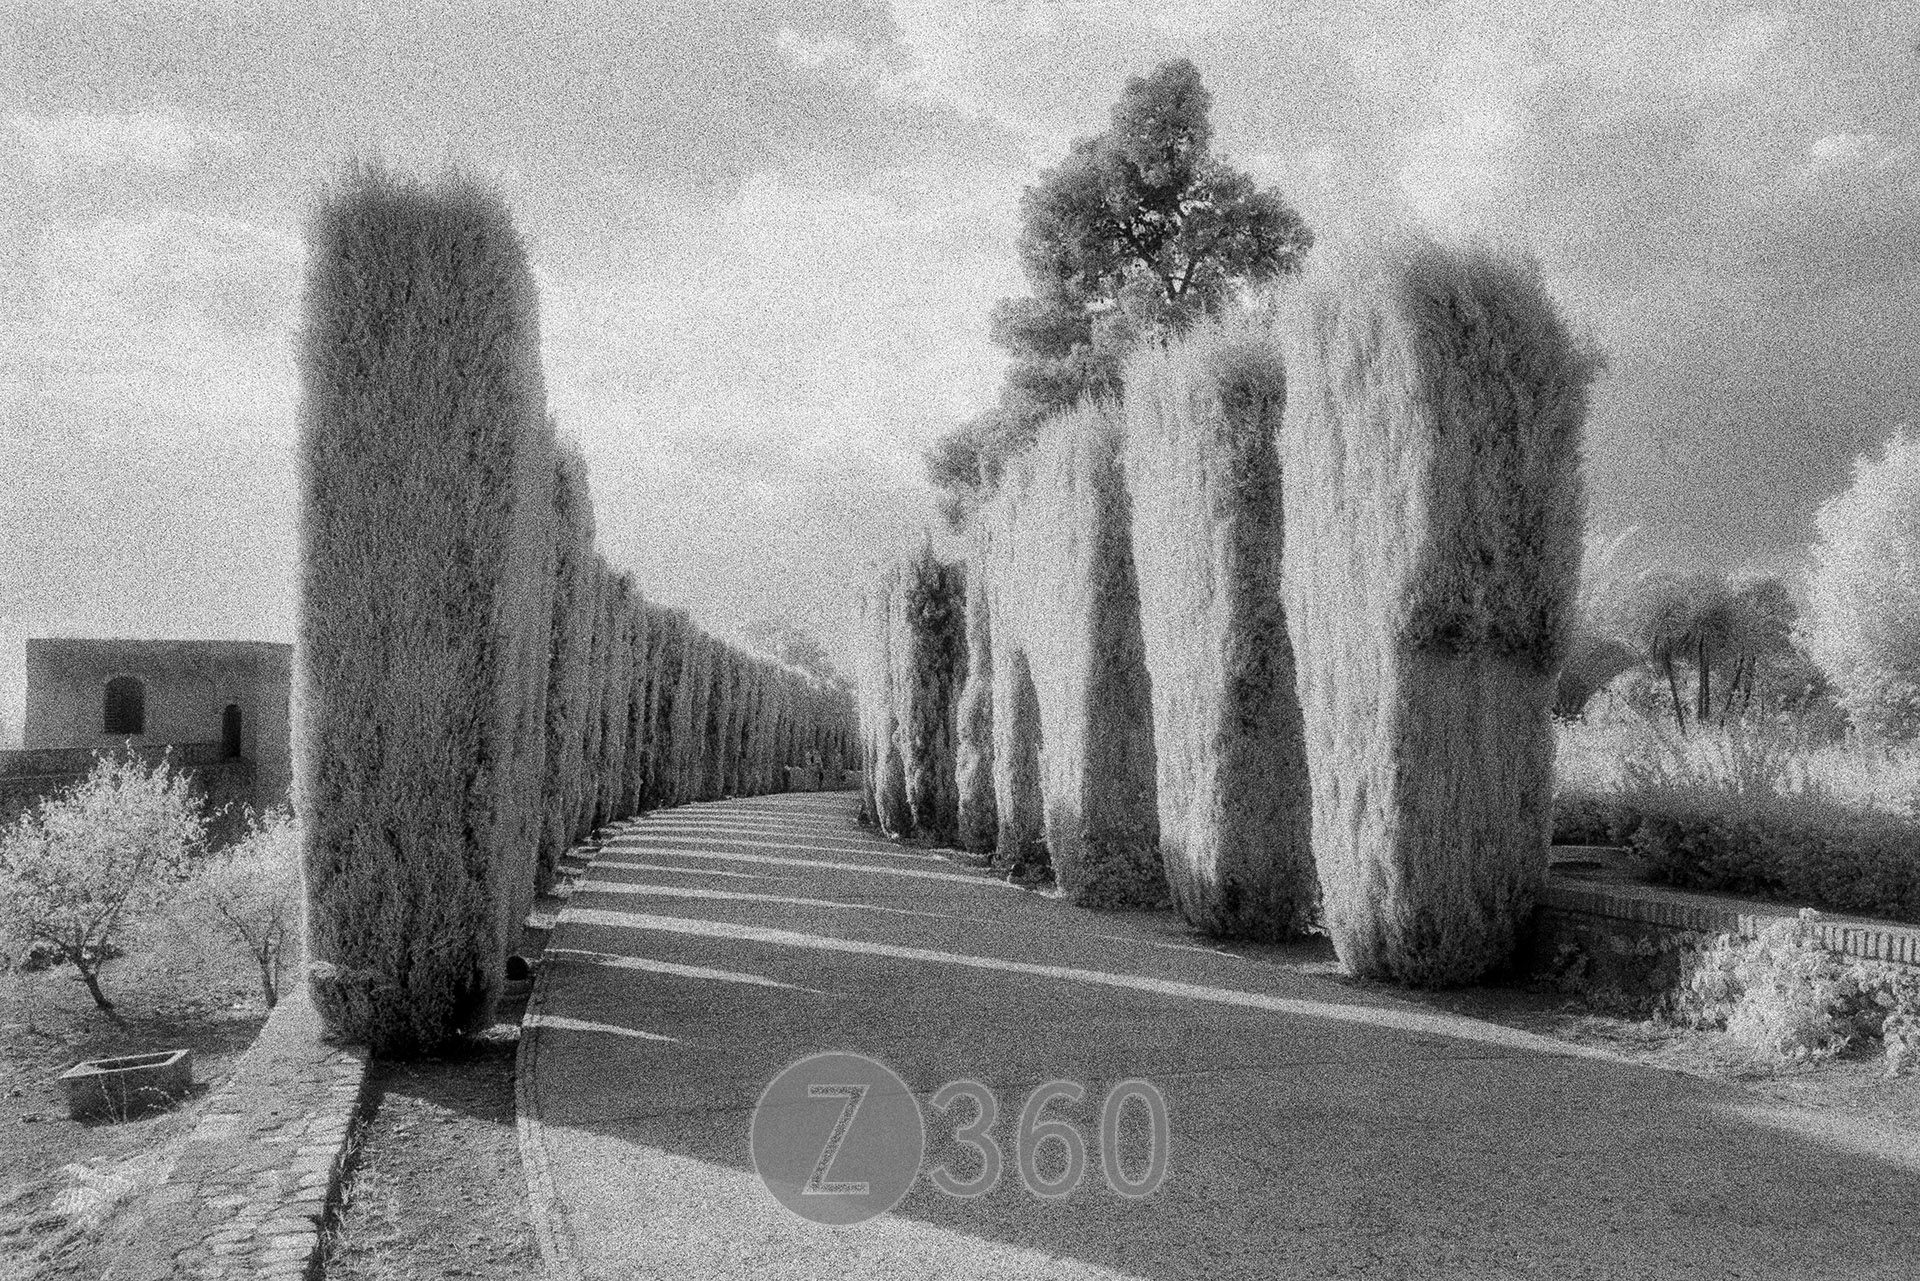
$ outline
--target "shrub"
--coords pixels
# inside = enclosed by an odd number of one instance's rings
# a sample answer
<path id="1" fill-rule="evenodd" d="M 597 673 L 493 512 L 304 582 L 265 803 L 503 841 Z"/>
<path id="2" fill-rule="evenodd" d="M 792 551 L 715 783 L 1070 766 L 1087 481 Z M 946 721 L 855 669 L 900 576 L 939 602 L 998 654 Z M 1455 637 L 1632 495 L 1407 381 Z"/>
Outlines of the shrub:
<path id="1" fill-rule="evenodd" d="M 1799 717 L 1749 718 L 1683 735 L 1656 717 L 1627 715 L 1608 725 L 1561 725 L 1561 792 L 1556 804 L 1557 839 L 1631 845 L 1648 859 L 1653 877 L 1681 888 L 1745 894 L 1906 921 L 1920 921 L 1920 817 L 1916 817 L 1914 783 L 1920 772 L 1912 752 L 1853 742 L 1827 743 Z"/>
<path id="2" fill-rule="evenodd" d="M 550 619 L 539 578 L 545 553 L 539 539 L 553 462 L 540 376 L 536 293 L 523 248 L 501 200 L 462 177 L 429 184 L 359 168 L 322 201 L 314 217 L 301 339 L 301 543 L 295 741 L 316 1003 L 332 1034 L 390 1057 L 427 1051 L 490 1020 L 521 886 L 533 875 L 524 772 L 538 767 L 527 737 L 528 649 L 545 651 Z"/>
<path id="3" fill-rule="evenodd" d="M 1882 1038 L 1890 1070 L 1897 1073 L 1911 1053 L 1908 1032 L 1920 1010 L 1920 976 L 1899 967 L 1853 959 L 1826 949 L 1819 937 L 1819 913 L 1808 909 L 1794 919 L 1773 922 L 1755 938 L 1718 934 L 1695 960 L 1662 1012 L 1669 1020 L 1696 1028 L 1722 1030 L 1759 1059 L 1777 1063 L 1829 1058 L 1856 1044 Z"/>
<path id="4" fill-rule="evenodd" d="M 1131 511 L 1119 454 L 1123 427 L 1112 405 L 1087 404 L 1043 422 L 1035 445 L 1010 463 L 999 493 L 979 514 L 986 536 L 994 693 L 996 799 L 1001 825 L 998 859 L 1005 867 L 1031 867 L 1035 861 L 1034 808 L 1040 802 L 1047 855 L 1062 894 L 1081 907 L 1116 908 L 1164 906 L 1168 893 L 1159 858 L 1152 701 L 1142 642 L 1139 598 L 1130 533 Z"/>
<path id="5" fill-rule="evenodd" d="M 1650 860 L 1652 878 L 1685 889 L 1737 893 L 1920 924 L 1920 830 L 1910 818 L 1850 809 L 1818 795 L 1742 797 L 1725 792 L 1694 790 L 1641 794 L 1624 803 L 1626 816 L 1620 823 L 1635 851 Z"/>
<path id="6" fill-rule="evenodd" d="M 1532 266 L 1477 245 L 1455 248 L 1413 237 L 1373 253 L 1321 260 L 1285 301 L 1288 398 L 1282 462 L 1286 557 L 1284 597 L 1306 730 L 1313 801 L 1313 839 L 1328 928 L 1344 968 L 1355 974 L 1424 985 L 1472 982 L 1507 963 L 1541 885 L 1551 818 L 1553 685 L 1566 655 L 1580 558 L 1583 496 L 1578 454 L 1592 360 L 1577 349 Z"/>
<path id="7" fill-rule="evenodd" d="M 985 573 L 985 559 L 976 535 L 974 553 L 966 574 L 966 670 L 956 712 L 955 770 L 957 795 L 958 842 L 962 848 L 978 854 L 994 850 L 999 820 L 994 791 L 993 675 L 989 594 Z"/>
<path id="8" fill-rule="evenodd" d="M 261 817 L 248 813 L 247 834 L 241 841 L 204 859 L 196 868 L 185 890 L 190 910 L 205 927 L 229 945 L 240 947 L 257 969 L 265 1002 L 272 1010 L 284 989 L 283 978 L 289 954 L 301 951 L 301 889 L 299 867 L 299 833 L 291 811 L 278 808 Z"/>
<path id="9" fill-rule="evenodd" d="M 0 837 L 0 937 L 17 965 L 35 948 L 50 950 L 59 960 L 73 965 L 99 1009 L 112 1013 L 115 1008 L 100 984 L 100 964 L 115 953 L 114 942 L 121 930 L 158 906 L 205 849 L 205 821 L 185 775 L 164 759 L 147 764 L 129 752 L 123 755 L 98 755 L 88 776 L 23 813 Z"/>
<path id="10" fill-rule="evenodd" d="M 1133 547 L 1139 574 L 1142 627 L 1154 708 L 1161 853 L 1175 909 L 1190 923 L 1209 934 L 1277 941 L 1307 933 L 1319 895 L 1311 845 L 1311 802 L 1301 715 L 1281 593 L 1283 552 L 1278 441 L 1286 383 L 1273 335 L 1261 318 L 1244 314 L 1203 324 L 1178 344 L 1143 348 L 1126 366 L 1127 476 L 1133 499 Z"/>

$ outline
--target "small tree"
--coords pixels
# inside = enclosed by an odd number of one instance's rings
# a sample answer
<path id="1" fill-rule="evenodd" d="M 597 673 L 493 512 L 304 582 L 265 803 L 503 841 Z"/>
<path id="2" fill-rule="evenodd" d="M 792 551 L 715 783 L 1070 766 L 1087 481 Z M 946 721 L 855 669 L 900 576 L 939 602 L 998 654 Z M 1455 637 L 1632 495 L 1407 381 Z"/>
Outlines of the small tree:
<path id="1" fill-rule="evenodd" d="M 300 945 L 300 916 L 299 833 L 291 811 L 281 807 L 263 815 L 247 814 L 247 834 L 242 840 L 202 862 L 189 884 L 188 895 L 194 912 L 226 940 L 241 947 L 258 967 L 264 999 L 271 1010 L 278 1002 L 289 951 Z"/>
<path id="2" fill-rule="evenodd" d="M 1125 357 L 1143 335 L 1179 330 L 1237 298 L 1248 286 L 1299 270 L 1314 239 L 1303 221 L 1278 192 L 1257 189 L 1252 178 L 1212 151 L 1211 99 L 1193 62 L 1179 57 L 1127 82 L 1105 133 L 1073 141 L 1068 154 L 1022 194 L 1019 254 L 1032 294 L 998 301 L 991 316 L 991 339 L 1012 355 L 998 404 L 937 441 L 926 457 L 929 477 L 943 492 L 942 510 L 951 525 L 959 529 L 981 497 L 996 489 L 1004 460 L 1032 445 L 1042 421 L 1075 405 L 1083 396 L 1119 396 Z"/>
<path id="3" fill-rule="evenodd" d="M 98 756 L 88 777 L 26 813 L 0 839 L 0 930 L 28 948 L 44 947 L 75 967 L 98 1007 L 112 1015 L 114 1006 L 101 987 L 98 974 L 120 929 L 152 909 L 206 848 L 206 822 L 186 775 L 173 769 L 168 759 L 147 763 L 130 753 Z"/>
<path id="4" fill-rule="evenodd" d="M 1868 732 L 1904 739 L 1920 734 L 1920 441 L 1903 434 L 1890 441 L 1882 458 L 1856 458 L 1852 486 L 1820 507 L 1816 520 L 1820 535 L 1812 549 L 1808 608 L 1803 630 L 1807 651 L 1838 687 L 1839 701 L 1857 725 Z"/>

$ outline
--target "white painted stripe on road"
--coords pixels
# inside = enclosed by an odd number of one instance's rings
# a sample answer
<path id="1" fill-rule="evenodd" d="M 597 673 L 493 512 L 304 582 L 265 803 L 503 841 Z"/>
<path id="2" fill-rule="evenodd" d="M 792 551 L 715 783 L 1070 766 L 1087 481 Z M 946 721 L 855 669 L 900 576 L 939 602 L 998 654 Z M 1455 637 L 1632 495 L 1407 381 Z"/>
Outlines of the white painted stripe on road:
<path id="1" fill-rule="evenodd" d="M 577 1019 L 558 1015 L 540 1014 L 529 1017 L 525 1021 L 528 1025 L 559 1030 L 605 1033 L 641 1039 L 680 1044 L 679 1038 L 603 1023 Z"/>
<path id="2" fill-rule="evenodd" d="M 856 902 L 707 889 L 698 887 L 657 885 L 611 881 L 582 881 L 576 887 L 576 892 L 590 892 L 786 904 L 800 906 L 832 907 L 940 919 L 970 920 L 965 916 Z M 568 910 L 563 910 L 562 919 L 569 919 Z"/>
<path id="3" fill-rule="evenodd" d="M 602 860 L 594 864 L 595 868 L 612 868 L 697 875 L 705 875 L 741 879 L 753 879 L 779 881 L 789 881 L 796 878 L 778 876 L 767 873 L 753 873 L 715 869 L 645 863 L 622 860 Z"/>
<path id="4" fill-rule="evenodd" d="M 810 845 L 802 841 L 764 841 L 741 837 L 710 834 L 700 829 L 689 829 L 683 832 L 657 832 L 626 834 L 609 841 L 605 848 L 650 848 L 650 846 L 636 846 L 634 842 L 684 841 L 705 839 L 720 844 L 783 850 L 819 849 L 822 853 L 839 854 L 866 853 L 881 857 L 921 861 L 946 862 L 942 855 L 930 852 L 892 848 L 880 845 L 848 845 L 837 848 Z"/>
<path id="5" fill-rule="evenodd" d="M 889 876 L 957 882 L 983 887 L 994 887 L 1024 892 L 1020 887 L 991 877 L 951 872 L 940 872 L 916 869 L 822 861 L 813 859 L 677 848 L 649 848 L 643 852 L 655 855 L 666 854 L 731 861 L 857 872 Z M 619 867 L 621 862 L 602 858 L 595 866 Z"/>
<path id="6" fill-rule="evenodd" d="M 548 947 L 544 954 L 607 967 L 639 970 L 682 977 L 785 989 L 820 995 L 826 994 L 819 990 L 775 980 L 755 974 L 661 961 L 645 958 L 581 949 Z"/>
<path id="7" fill-rule="evenodd" d="M 1407 1010 L 1290 998 L 1136 975 L 1039 964 L 833 937 L 750 925 L 638 913 L 568 907 L 562 915 L 566 921 L 801 948 L 954 965 L 1133 990 L 1175 998 L 1239 1006 L 1298 1017 L 1322 1019 L 1375 1027 L 1416 1035 L 1439 1036 L 1556 1056 L 1593 1058 L 1621 1064 L 1624 1060 L 1603 1050 L 1564 1042 L 1511 1028 L 1459 1017 Z"/>
<path id="8" fill-rule="evenodd" d="M 1221 949 L 1194 945 L 1142 939 L 1106 934 L 1088 934 L 1083 937 L 1175 950 L 1189 951 L 1241 960 L 1237 954 Z"/>

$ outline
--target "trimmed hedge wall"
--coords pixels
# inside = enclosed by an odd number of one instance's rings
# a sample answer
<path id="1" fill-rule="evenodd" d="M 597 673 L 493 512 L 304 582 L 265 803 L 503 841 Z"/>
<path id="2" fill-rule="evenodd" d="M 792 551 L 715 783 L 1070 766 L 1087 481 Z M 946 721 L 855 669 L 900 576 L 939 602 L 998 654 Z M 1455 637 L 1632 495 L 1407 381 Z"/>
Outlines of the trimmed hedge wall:
<path id="1" fill-rule="evenodd" d="M 1144 654 L 1130 528 L 1131 512 L 1119 455 L 1123 428 L 1112 406 L 1085 404 L 1045 422 L 1033 447 L 1009 464 L 1000 494 L 979 513 L 986 530 L 984 564 L 973 568 L 987 577 L 994 684 L 994 763 L 1001 830 L 998 857 L 1008 867 L 1030 867 L 1034 860 L 1032 772 L 1036 767 L 1047 857 L 1062 894 L 1079 906 L 1138 909 L 1166 904 L 1168 893 L 1159 857 L 1152 704 Z"/>
<path id="2" fill-rule="evenodd" d="M 331 1030 L 381 1056 L 421 1053 L 490 1022 L 519 903 L 528 896 L 537 861 L 537 790 L 543 782 L 544 706 L 530 707 L 529 651 L 547 651 L 552 619 L 543 582 L 554 462 L 540 376 L 536 293 L 524 249 L 501 200 L 463 177 L 424 183 L 360 167 L 329 191 L 314 215 L 301 340 L 300 567 L 296 765 L 316 1004 Z"/>
<path id="3" fill-rule="evenodd" d="M 848 691 L 724 645 L 697 629 L 683 611 L 657 609 L 595 550 L 591 494 L 578 448 L 557 443 L 545 406 L 535 288 L 523 246 L 499 197 L 461 176 L 429 182 L 354 168 L 315 209 L 301 339 L 300 566 L 294 745 L 315 1001 L 332 1034 L 389 1058 L 430 1052 L 490 1023 L 509 948 L 517 945 L 533 896 L 570 845 L 643 805 L 784 789 L 786 765 L 812 765 L 837 784 L 854 744 L 854 708 Z"/>
<path id="4" fill-rule="evenodd" d="M 956 710 L 956 741 L 955 762 L 959 844 L 963 849 L 984 855 L 995 849 L 999 821 L 994 788 L 994 704 L 989 597 L 985 572 L 972 572 L 966 577 L 966 660 L 962 689 Z M 983 567 L 985 559 L 976 548 L 972 564 Z"/>
<path id="5" fill-rule="evenodd" d="M 1817 796 L 1743 795 L 1701 787 L 1614 795 L 1570 794 L 1556 799 L 1555 837 L 1566 844 L 1626 844 L 1648 860 L 1651 879 L 1683 889 L 1739 894 L 1910 923 L 1920 923 L 1920 823 L 1906 816 L 1875 811 Z"/>
<path id="6" fill-rule="evenodd" d="M 1550 716 L 1555 680 L 1566 653 L 1582 548 L 1581 432 L 1592 363 L 1574 344 L 1532 266 L 1477 245 L 1454 247 L 1413 237 L 1370 254 L 1319 259 L 1286 301 L 1287 417 L 1282 460 L 1286 555 L 1284 598 L 1305 722 L 1313 800 L 1313 842 L 1327 928 L 1347 972 L 1424 986 L 1473 982 L 1507 965 L 1542 884 L 1551 819 L 1554 744 Z"/>
<path id="7" fill-rule="evenodd" d="M 1307 934 L 1317 910 L 1318 888 L 1311 841 L 1311 797 L 1302 718 L 1281 592 L 1283 541 L 1278 438 L 1286 389 L 1281 360 L 1269 326 L 1251 315 L 1204 322 L 1178 344 L 1145 346 L 1126 366 L 1127 476 L 1134 503 L 1134 551 L 1139 574 L 1142 627 L 1156 723 L 1161 852 L 1174 905 L 1184 919 L 1209 935 L 1283 941 Z"/>

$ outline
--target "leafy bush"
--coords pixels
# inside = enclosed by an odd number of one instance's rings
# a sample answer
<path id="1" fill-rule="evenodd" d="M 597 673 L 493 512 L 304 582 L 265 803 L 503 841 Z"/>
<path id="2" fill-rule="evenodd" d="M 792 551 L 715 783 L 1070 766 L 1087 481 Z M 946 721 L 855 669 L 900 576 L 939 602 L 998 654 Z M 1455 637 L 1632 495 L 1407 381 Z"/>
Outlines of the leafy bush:
<path id="1" fill-rule="evenodd" d="M 301 891 L 299 861 L 299 833 L 292 813 L 282 807 L 261 816 L 247 814 L 247 834 L 241 841 L 203 860 L 185 888 L 186 905 L 195 923 L 228 946 L 241 949 L 258 969 L 263 996 L 269 1010 L 275 1006 L 284 987 L 283 978 L 289 956 L 301 947 Z"/>
<path id="2" fill-rule="evenodd" d="M 1742 797 L 1704 791 L 1637 797 L 1631 808 L 1630 845 L 1650 861 L 1655 879 L 1683 888 L 1720 891 L 1817 904 L 1828 909 L 1920 923 L 1920 828 L 1909 818 L 1848 808 L 1820 795 Z"/>
<path id="3" fill-rule="evenodd" d="M 1669 1020 L 1696 1028 L 1720 1030 L 1761 1059 L 1776 1063 L 1824 1059 L 1876 1038 L 1882 1039 L 1890 1071 L 1897 1073 L 1917 1048 L 1914 1033 L 1920 1030 L 1920 976 L 1893 966 L 1852 959 L 1824 948 L 1817 939 L 1818 913 L 1807 908 L 1794 919 L 1776 922 L 1754 939 L 1731 935 L 1717 935 L 1696 961 L 1663 1011 Z"/>
<path id="4" fill-rule="evenodd" d="M 1748 894 L 1897 919 L 1920 921 L 1920 812 L 1915 806 L 1916 759 L 1909 749 L 1887 749 L 1853 740 L 1833 744 L 1799 717 L 1754 718 L 1683 736 L 1656 718 L 1629 715 L 1609 724 L 1560 724 L 1555 839 L 1571 843 L 1629 844 L 1648 859 L 1655 879 L 1683 888 Z"/>
<path id="5" fill-rule="evenodd" d="M 0 935 L 17 964 L 38 946 L 75 967 L 100 1010 L 114 1010 L 99 981 L 99 966 L 114 953 L 113 941 L 121 929 L 154 909 L 206 848 L 206 822 L 187 778 L 166 759 L 147 763 L 130 754 L 97 756 L 89 776 L 24 814 L 0 838 Z"/>

